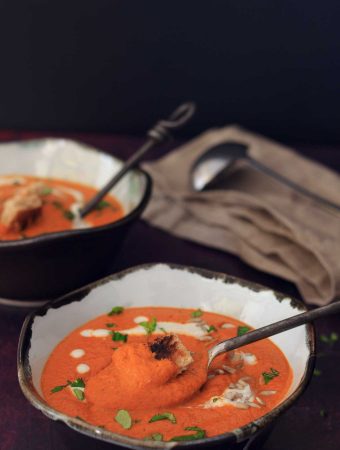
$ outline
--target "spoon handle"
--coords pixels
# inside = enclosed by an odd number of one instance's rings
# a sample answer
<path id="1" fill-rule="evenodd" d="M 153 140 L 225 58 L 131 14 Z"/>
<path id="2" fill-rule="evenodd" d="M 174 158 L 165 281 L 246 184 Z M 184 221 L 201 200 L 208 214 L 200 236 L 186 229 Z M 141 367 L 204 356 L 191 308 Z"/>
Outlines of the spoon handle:
<path id="1" fill-rule="evenodd" d="M 158 121 L 154 127 L 147 132 L 148 139 L 141 148 L 134 153 L 124 164 L 122 167 L 104 187 L 81 209 L 79 213 L 81 217 L 86 216 L 121 179 L 130 169 L 138 164 L 138 163 L 149 150 L 167 140 L 171 136 L 170 132 L 183 126 L 188 122 L 195 112 L 196 108 L 195 104 L 191 102 L 186 102 L 175 109 L 168 119 Z"/>
<path id="2" fill-rule="evenodd" d="M 316 201 L 321 203 L 325 206 L 334 210 L 340 213 L 340 205 L 339 205 L 316 194 L 296 183 L 268 167 L 248 156 L 247 155 L 247 160 L 252 167 L 256 169 L 260 172 L 272 177 L 276 180 L 298 192 Z"/>
<path id="3" fill-rule="evenodd" d="M 219 354 L 230 351 L 245 345 L 258 341 L 299 326 L 325 316 L 340 313 L 340 301 L 338 301 L 329 305 L 317 308 L 311 311 L 296 315 L 291 317 L 271 324 L 246 333 L 244 335 L 222 341 L 217 344 L 208 351 L 209 358 L 208 367 L 212 360 Z"/>

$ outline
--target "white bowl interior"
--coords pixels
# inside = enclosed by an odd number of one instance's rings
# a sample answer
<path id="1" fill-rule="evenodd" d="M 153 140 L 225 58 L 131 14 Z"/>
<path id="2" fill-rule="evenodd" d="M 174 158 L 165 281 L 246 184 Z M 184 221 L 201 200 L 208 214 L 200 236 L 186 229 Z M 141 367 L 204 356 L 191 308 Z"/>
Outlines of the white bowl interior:
<path id="1" fill-rule="evenodd" d="M 51 139 L 46 139 L 5 143 L 0 144 L 0 175 L 6 175 L 17 174 L 56 178 L 87 184 L 99 189 L 119 170 L 123 163 L 111 155 L 97 151 L 75 141 L 64 139 Z M 145 191 L 146 183 L 145 177 L 137 171 L 131 171 L 110 191 L 122 204 L 125 214 L 130 213 L 140 202 Z"/>
<path id="2" fill-rule="evenodd" d="M 31 347 L 29 353 L 29 361 L 32 371 L 32 380 L 37 391 L 41 394 L 40 379 L 46 360 L 56 345 L 74 329 L 91 319 L 110 310 L 115 304 L 127 307 L 136 306 L 169 306 L 183 308 L 197 308 L 234 317 L 256 328 L 298 314 L 300 311 L 292 306 L 289 297 L 279 302 L 272 291 L 268 290 L 257 292 L 237 283 L 225 283 L 221 279 L 207 278 L 184 269 L 171 268 L 164 264 L 157 264 L 149 267 L 139 268 L 118 279 L 112 280 L 92 290 L 81 302 L 73 302 L 55 309 L 49 309 L 44 317 L 35 317 L 32 328 Z M 307 344 L 307 326 L 301 326 L 292 330 L 276 335 L 272 339 L 285 354 L 293 370 L 293 382 L 287 396 L 295 390 L 304 375 L 308 360 L 309 352 Z"/>

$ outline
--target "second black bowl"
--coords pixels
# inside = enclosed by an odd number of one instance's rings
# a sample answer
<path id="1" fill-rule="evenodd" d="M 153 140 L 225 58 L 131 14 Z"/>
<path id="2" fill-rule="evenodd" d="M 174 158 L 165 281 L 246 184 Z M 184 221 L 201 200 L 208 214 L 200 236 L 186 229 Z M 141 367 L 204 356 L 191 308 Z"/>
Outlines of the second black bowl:
<path id="1" fill-rule="evenodd" d="M 125 214 L 122 219 L 99 227 L 58 232 L 16 241 L 0 241 L 0 259 L 1 263 L 0 280 L 0 296 L 6 299 L 27 300 L 46 300 L 54 298 L 101 277 L 111 264 L 130 226 L 138 219 L 145 208 L 150 197 L 152 183 L 149 175 L 141 170 L 133 170 L 122 179 L 113 192 L 123 206 Z M 71 140 L 57 139 L 37 140 L 0 144 L 0 175 L 18 174 L 58 178 L 86 184 L 99 188 L 121 167 L 122 162 L 114 157 Z"/>

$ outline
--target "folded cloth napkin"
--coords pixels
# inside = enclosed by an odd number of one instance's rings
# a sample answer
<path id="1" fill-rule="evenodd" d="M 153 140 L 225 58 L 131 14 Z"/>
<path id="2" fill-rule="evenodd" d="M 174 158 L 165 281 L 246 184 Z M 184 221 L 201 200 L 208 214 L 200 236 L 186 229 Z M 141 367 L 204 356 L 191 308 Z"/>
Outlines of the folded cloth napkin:
<path id="1" fill-rule="evenodd" d="M 294 282 L 307 302 L 319 305 L 327 304 L 340 293 L 340 213 L 332 211 L 296 192 L 268 176 L 259 173 L 245 163 L 239 165 L 225 181 L 227 188 L 195 193 L 191 185 L 190 169 L 197 158 L 212 146 L 227 140 L 231 140 L 248 145 L 249 153 L 252 157 L 306 188 L 340 205 L 340 176 L 330 170 L 302 157 L 289 148 L 235 126 L 229 126 L 224 128 L 208 131 L 157 161 L 144 164 L 144 168 L 150 173 L 154 181 L 153 197 L 144 214 L 144 219 L 151 224 L 180 237 L 235 254 L 254 267 Z"/>

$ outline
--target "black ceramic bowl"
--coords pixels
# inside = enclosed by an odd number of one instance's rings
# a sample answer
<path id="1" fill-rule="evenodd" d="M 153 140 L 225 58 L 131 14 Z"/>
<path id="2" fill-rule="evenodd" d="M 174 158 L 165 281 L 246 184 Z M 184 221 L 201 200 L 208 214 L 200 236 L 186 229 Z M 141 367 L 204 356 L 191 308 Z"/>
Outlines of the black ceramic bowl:
<path id="1" fill-rule="evenodd" d="M 261 441 L 270 430 L 279 416 L 296 401 L 308 384 L 313 372 L 315 352 L 314 343 L 314 330 L 312 324 L 304 325 L 272 337 L 273 342 L 283 351 L 292 368 L 293 378 L 290 388 L 280 404 L 261 417 L 243 426 L 218 436 L 187 442 L 166 442 L 146 441 L 113 433 L 57 411 L 47 404 L 42 396 L 40 385 L 41 374 L 48 357 L 56 345 L 74 329 L 101 314 L 107 313 L 114 305 L 141 307 L 146 306 L 171 306 L 179 308 L 199 308 L 209 311 L 231 316 L 246 322 L 255 328 L 298 314 L 306 310 L 302 303 L 258 285 L 223 274 L 190 267 L 161 264 L 150 264 L 133 268 L 96 282 L 47 305 L 27 318 L 21 332 L 18 351 L 18 373 L 20 386 L 24 394 L 33 406 L 42 411 L 47 417 L 61 422 L 85 436 L 65 432 L 69 449 L 87 448 L 108 449 L 109 444 L 136 450 L 147 448 L 157 448 L 170 449 L 175 447 L 200 448 L 211 448 L 229 450 L 254 449 L 250 442 L 255 437 Z M 92 444 L 86 436 L 96 439 Z M 56 437 L 56 441 L 64 438 Z"/>
<path id="2" fill-rule="evenodd" d="M 33 300 L 48 300 L 75 289 L 103 276 L 114 258 L 129 228 L 146 207 L 151 191 L 151 180 L 148 174 L 140 170 L 133 170 L 122 179 L 113 192 L 123 206 L 125 215 L 122 219 L 104 226 L 53 233 L 16 241 L 0 241 L 0 296 L 3 302 L 14 299 L 26 300 L 26 304 Z M 77 142 L 61 139 L 45 139 L 38 140 L 0 144 L 0 175 L 19 174 L 59 178 L 87 184 L 99 188 L 120 168 L 122 162 L 106 153 L 97 151 Z"/>

